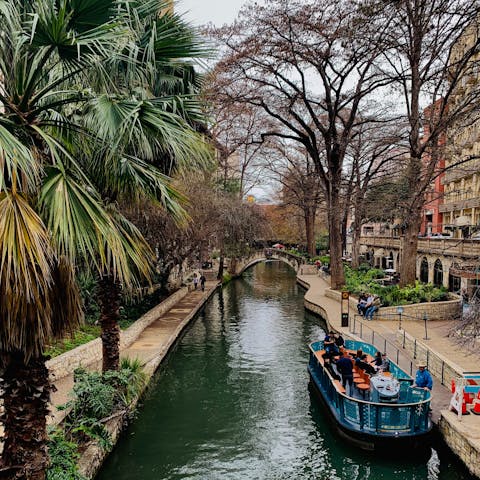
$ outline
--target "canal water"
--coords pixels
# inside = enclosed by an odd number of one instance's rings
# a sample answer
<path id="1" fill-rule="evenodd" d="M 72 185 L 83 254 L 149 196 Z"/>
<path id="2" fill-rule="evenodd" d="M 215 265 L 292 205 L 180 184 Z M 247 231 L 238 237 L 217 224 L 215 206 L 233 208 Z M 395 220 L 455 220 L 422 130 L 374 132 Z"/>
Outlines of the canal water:
<path id="1" fill-rule="evenodd" d="M 462 466 L 442 449 L 433 449 L 429 457 L 418 459 L 387 460 L 357 450 L 347 445 L 334 434 L 316 398 L 309 393 L 307 368 L 309 343 L 324 337 L 324 325 L 320 319 L 305 312 L 303 306 L 303 289 L 296 284 L 294 271 L 285 264 L 273 261 L 257 265 L 216 293 L 201 312 L 157 375 L 136 418 L 106 462 L 98 478 L 102 480 L 226 480 L 389 479 L 462 480 L 471 478 Z"/>

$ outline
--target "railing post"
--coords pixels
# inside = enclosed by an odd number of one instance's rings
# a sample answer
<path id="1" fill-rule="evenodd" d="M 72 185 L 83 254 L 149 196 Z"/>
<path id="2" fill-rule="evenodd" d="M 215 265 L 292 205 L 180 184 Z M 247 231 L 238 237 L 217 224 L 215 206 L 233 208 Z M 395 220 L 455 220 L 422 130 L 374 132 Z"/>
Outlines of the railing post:
<path id="1" fill-rule="evenodd" d="M 444 385 L 444 375 L 445 363 L 446 362 L 442 361 L 441 378 L 441 384 Z"/>
<path id="2" fill-rule="evenodd" d="M 416 356 L 416 354 L 417 342 L 415 337 L 414 342 L 414 359 L 418 358 Z"/>

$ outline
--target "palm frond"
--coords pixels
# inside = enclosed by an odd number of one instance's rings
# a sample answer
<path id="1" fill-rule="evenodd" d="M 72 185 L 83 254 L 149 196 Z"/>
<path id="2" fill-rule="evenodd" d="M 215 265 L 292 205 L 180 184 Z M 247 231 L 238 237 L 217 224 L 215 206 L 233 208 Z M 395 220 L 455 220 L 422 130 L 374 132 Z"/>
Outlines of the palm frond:
<path id="1" fill-rule="evenodd" d="M 52 305 L 47 301 L 53 280 L 52 269 L 54 262 L 54 254 L 51 248 L 49 234 L 41 219 L 21 195 L 10 192 L 3 192 L 0 196 L 0 291 L 2 300 L 0 304 L 0 351 L 24 351 L 27 355 L 40 354 L 45 341 L 51 334 Z"/>
<path id="2" fill-rule="evenodd" d="M 29 149 L 12 134 L 0 120 L 0 192 L 6 192 L 12 187 L 19 191 L 31 193 L 35 190 L 42 173 L 42 168 L 41 164 L 35 156 L 33 151 Z"/>

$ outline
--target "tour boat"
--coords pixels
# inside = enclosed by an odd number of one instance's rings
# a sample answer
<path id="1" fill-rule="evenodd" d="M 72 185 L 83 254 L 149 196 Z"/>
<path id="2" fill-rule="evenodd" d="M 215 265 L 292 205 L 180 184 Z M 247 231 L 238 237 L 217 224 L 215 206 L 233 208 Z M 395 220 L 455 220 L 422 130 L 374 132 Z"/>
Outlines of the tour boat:
<path id="1" fill-rule="evenodd" d="M 364 450 L 397 453 L 407 448 L 413 453 L 428 448 L 432 424 L 430 416 L 430 407 L 431 395 L 430 391 L 413 386 L 413 378 L 390 360 L 389 365 L 389 372 L 379 372 L 371 376 L 354 367 L 354 385 L 346 391 L 337 375 L 335 364 L 327 369 L 324 360 L 324 341 L 310 343 L 310 358 L 308 368 L 311 380 L 311 385 L 324 405 L 338 433 L 355 446 Z M 352 355 L 360 349 L 372 359 L 377 349 L 368 343 L 346 340 L 345 347 Z"/>

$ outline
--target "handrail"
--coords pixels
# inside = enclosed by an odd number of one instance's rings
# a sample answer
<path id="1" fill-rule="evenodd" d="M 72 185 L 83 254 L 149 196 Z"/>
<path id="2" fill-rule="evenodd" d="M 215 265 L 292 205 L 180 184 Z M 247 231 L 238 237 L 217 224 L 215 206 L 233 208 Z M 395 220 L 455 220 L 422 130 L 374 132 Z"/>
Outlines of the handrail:
<path id="1" fill-rule="evenodd" d="M 413 359 L 404 351 L 406 342 L 406 337 L 407 333 L 403 328 L 402 350 L 394 343 L 387 339 L 360 320 L 364 318 L 356 313 L 353 317 L 353 324 L 349 323 L 349 333 L 356 335 L 374 345 L 379 345 L 377 338 L 380 338 L 383 344 L 379 350 L 384 350 L 391 359 L 395 356 L 397 365 L 403 364 L 401 368 L 413 375 L 415 362 L 417 358 L 417 339 L 413 339 Z M 445 370 L 450 365 L 438 356 L 440 374 L 439 378 L 442 385 L 445 385 Z M 426 365 L 429 369 L 430 359 L 430 354 L 428 349 L 426 352 Z M 365 330 L 367 330 L 370 338 L 366 337 Z M 405 315 L 401 315 L 403 320 Z"/>

